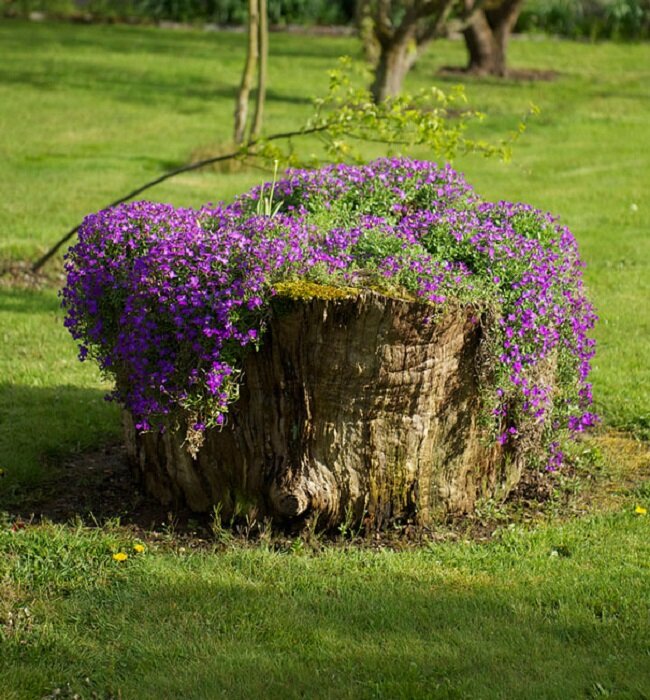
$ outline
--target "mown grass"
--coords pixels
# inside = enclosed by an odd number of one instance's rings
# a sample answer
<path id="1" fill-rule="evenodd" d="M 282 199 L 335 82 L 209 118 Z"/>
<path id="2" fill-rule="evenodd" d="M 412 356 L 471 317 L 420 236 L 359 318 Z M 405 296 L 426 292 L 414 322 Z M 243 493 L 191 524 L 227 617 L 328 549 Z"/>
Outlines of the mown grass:
<path id="1" fill-rule="evenodd" d="M 171 536 L 136 556 L 131 535 L 121 528 L 0 527 L 0 698 L 39 698 L 61 687 L 64 696 L 143 698 L 359 697 L 540 698 L 597 697 L 644 698 L 650 694 L 648 516 L 634 513 L 635 505 L 649 506 L 650 492 L 639 480 L 647 470 L 647 458 L 626 470 L 630 457 L 617 447 L 606 461 L 616 498 L 602 512 L 564 524 L 544 523 L 534 531 L 506 530 L 490 544 L 448 543 L 402 552 L 330 548 L 315 555 L 298 546 L 277 552 L 267 546 L 183 553 Z M 0 102 L 4 105 L 0 135 L 0 259 L 34 258 L 84 215 L 170 167 L 184 162 L 194 150 L 228 140 L 244 45 L 242 35 L 0 21 Z M 515 149 L 512 164 L 463 158 L 457 164 L 486 197 L 524 200 L 559 214 L 576 234 L 587 264 L 587 282 L 601 318 L 594 374 L 596 401 L 608 427 L 628 428 L 647 436 L 650 411 L 648 189 L 650 182 L 650 46 L 590 44 L 543 40 L 512 42 L 512 65 L 561 72 L 553 83 L 465 80 L 471 103 L 489 115 L 479 134 L 496 139 L 514 127 L 532 99 L 543 110 Z M 63 329 L 55 290 L 0 289 L 0 470 L 0 505 L 39 485 L 63 454 L 114 439 L 119 431 L 118 411 L 100 398 L 106 389 L 93 367 L 77 363 L 74 346 Z M 300 123 L 310 114 L 309 97 L 325 92 L 328 70 L 343 53 L 360 54 L 353 39 L 272 35 L 267 133 Z M 148 193 L 151 198 L 186 206 L 227 198 L 265 177 L 256 170 L 231 174 L 205 172 L 179 177 Z M 465 61 L 460 43 L 440 41 L 409 77 L 407 87 L 449 86 L 458 80 L 436 76 L 438 67 Z M 131 554 L 122 565 L 111 558 L 118 548 Z"/>
<path id="2" fill-rule="evenodd" d="M 4 576 L 39 597 L 29 610 L 30 617 L 5 638 L 0 662 L 5 698 L 34 698 L 67 685 L 84 696 L 135 698 L 300 698 L 510 698 L 647 697 L 650 676 L 647 609 L 641 605 L 650 592 L 648 565 L 650 525 L 647 518 L 626 510 L 529 532 L 512 528 L 491 544 L 440 544 L 405 552 L 328 547 L 318 555 L 291 548 L 280 553 L 264 547 L 195 552 L 152 545 L 142 554 L 134 554 L 127 536 L 49 527 L 1 533 Z M 122 565 L 111 559 L 116 547 L 132 554 Z M 20 565 L 11 566 L 11 556 L 19 556 Z"/>

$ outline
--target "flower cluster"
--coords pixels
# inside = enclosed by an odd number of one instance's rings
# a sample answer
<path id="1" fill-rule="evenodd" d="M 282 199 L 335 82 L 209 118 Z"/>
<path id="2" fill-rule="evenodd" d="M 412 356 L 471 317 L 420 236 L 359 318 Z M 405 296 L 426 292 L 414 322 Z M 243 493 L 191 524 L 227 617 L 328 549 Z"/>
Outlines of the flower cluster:
<path id="1" fill-rule="evenodd" d="M 492 416 L 496 439 L 503 444 L 518 440 L 528 426 L 544 428 L 549 469 L 558 467 L 563 457 L 556 439 L 562 428 L 576 433 L 595 423 L 588 376 L 594 349 L 589 333 L 596 319 L 583 291 L 581 262 L 574 237 L 552 217 L 524 204 L 483 202 L 461 176 L 448 167 L 406 159 L 381 159 L 364 166 L 335 165 L 312 171 L 293 170 L 272 189 L 274 216 L 260 216 L 260 203 L 270 189 L 258 186 L 229 204 L 193 210 L 146 202 L 129 203 L 87 217 L 66 259 L 67 283 L 62 293 L 67 326 L 80 345 L 80 357 L 93 356 L 104 372 L 116 379 L 115 397 L 133 413 L 141 430 L 163 425 L 182 412 L 194 432 L 222 422 L 229 403 L 237 397 L 238 375 L 244 351 L 260 341 L 275 283 L 302 277 L 326 284 L 406 290 L 435 306 L 452 299 L 469 302 L 498 320 L 491 331 L 492 372 L 484 388 L 485 411 Z"/>

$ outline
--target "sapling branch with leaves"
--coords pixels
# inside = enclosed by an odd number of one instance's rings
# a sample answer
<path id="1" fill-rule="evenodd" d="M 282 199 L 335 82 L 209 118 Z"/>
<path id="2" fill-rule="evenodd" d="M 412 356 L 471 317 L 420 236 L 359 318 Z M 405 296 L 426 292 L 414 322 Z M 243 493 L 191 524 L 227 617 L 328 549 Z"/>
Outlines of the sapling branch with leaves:
<path id="1" fill-rule="evenodd" d="M 525 128 L 528 117 L 537 110 L 533 105 L 521 120 L 517 131 L 494 143 L 468 136 L 467 129 L 470 124 L 483 119 L 484 115 L 467 107 L 467 99 L 461 86 L 447 93 L 433 87 L 413 95 L 403 94 L 376 104 L 370 91 L 355 84 L 351 58 L 342 57 L 337 68 L 330 71 L 328 91 L 324 97 L 314 99 L 314 112 L 308 120 L 294 129 L 254 138 L 233 148 L 231 152 L 194 162 L 166 172 L 111 202 L 104 208 L 109 208 L 130 200 L 159 184 L 179 175 L 217 163 L 238 159 L 245 161 L 255 159 L 270 165 L 277 160 L 280 166 L 313 167 L 327 163 L 364 162 L 362 144 L 375 143 L 383 144 L 387 156 L 411 153 L 415 149 L 424 149 L 428 156 L 452 160 L 457 154 L 472 153 L 509 159 L 511 145 Z M 33 264 L 32 271 L 37 272 L 78 232 L 81 224 L 73 227 Z M 296 142 L 307 137 L 318 137 L 323 153 L 305 155 L 296 149 Z M 357 82 L 364 82 L 363 74 Z"/>

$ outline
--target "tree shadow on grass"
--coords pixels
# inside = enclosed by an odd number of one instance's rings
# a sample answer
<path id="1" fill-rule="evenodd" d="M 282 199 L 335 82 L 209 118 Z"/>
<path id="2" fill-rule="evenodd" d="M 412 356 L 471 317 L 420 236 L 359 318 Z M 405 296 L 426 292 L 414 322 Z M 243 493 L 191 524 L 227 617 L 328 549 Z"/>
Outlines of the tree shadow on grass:
<path id="1" fill-rule="evenodd" d="M 36 49 L 31 60 L 20 60 L 22 54 L 27 55 L 25 32 L 5 33 L 1 36 L 9 59 L 0 68 L 0 82 L 27 85 L 52 91 L 70 88 L 86 89 L 91 85 L 95 93 L 106 93 L 135 101 L 151 103 L 157 95 L 164 98 L 172 90 L 178 99 L 193 96 L 207 98 L 220 73 L 219 67 L 208 76 L 197 70 L 194 77 L 190 66 L 183 74 L 188 79 L 181 83 L 175 70 L 167 70 L 155 61 L 143 62 L 149 56 L 166 56 L 174 62 L 179 56 L 187 56 L 189 60 L 196 59 L 199 67 L 202 60 L 214 62 L 214 54 L 210 54 L 208 46 L 197 53 L 198 42 L 193 42 L 188 46 L 178 37 L 173 36 L 133 35 L 112 27 L 107 33 L 98 27 L 82 28 L 63 24 L 52 27 L 32 27 L 32 46 Z M 233 74 L 233 89 L 237 79 Z M 141 99 L 136 94 L 142 89 Z M 225 51 L 228 58 L 233 54 Z"/>
<path id="2" fill-rule="evenodd" d="M 590 698 L 600 688 L 617 697 L 641 698 L 650 678 L 642 636 L 621 636 L 618 624 L 603 625 L 590 608 L 588 592 L 575 597 L 566 589 L 555 593 L 544 579 L 526 583 L 519 575 L 510 580 L 507 570 L 485 582 L 459 577 L 451 568 L 439 569 L 434 549 L 416 562 L 399 562 L 397 553 L 339 560 L 335 571 L 331 559 L 308 558 L 279 562 L 270 556 L 244 552 L 209 561 L 188 561 L 187 566 L 169 562 L 129 580 L 114 590 L 94 591 L 62 602 L 50 642 L 37 663 L 47 667 L 67 669 L 71 677 L 103 679 L 113 693 L 120 691 L 127 697 L 142 691 L 147 697 L 312 698 Z M 587 590 L 595 583 L 588 578 L 581 585 Z M 79 655 L 81 647 L 89 650 L 89 655 Z"/>
<path id="3" fill-rule="evenodd" d="M 8 288 L 0 288 L 0 313 L 22 313 L 30 315 L 37 314 L 48 314 L 55 313 L 60 310 L 60 301 L 55 290 L 24 289 Z"/>
<path id="4" fill-rule="evenodd" d="M 33 41 L 43 47 L 81 52 L 100 52 L 120 56 L 127 55 L 140 56 L 144 54 L 165 57 L 185 56 L 192 60 L 202 60 L 215 64 L 215 57 L 222 55 L 235 56 L 238 62 L 243 63 L 245 55 L 247 38 L 245 32 L 220 31 L 214 32 L 186 31 L 169 31 L 157 28 L 120 25 L 77 25 L 68 23 L 48 24 L 42 25 L 30 25 L 30 32 Z M 343 54 L 360 53 L 358 45 L 353 36 L 339 36 L 332 34 L 321 36 L 281 32 L 271 32 L 270 41 L 270 58 L 283 57 L 309 57 L 335 60 Z M 24 49 L 24 32 L 4 32 L 3 43 L 7 50 L 18 52 Z"/>
<path id="5" fill-rule="evenodd" d="M 119 410 L 115 405 L 104 400 L 105 392 L 100 389 L 84 388 L 68 385 L 33 387 L 5 383 L 0 385 L 0 465 L 4 475 L 0 483 L 0 508 L 23 518 L 44 518 L 64 522 L 76 517 L 88 518 L 92 516 L 107 518 L 117 517 L 139 504 L 139 494 L 132 478 L 123 449 L 119 447 L 120 429 Z"/>
<path id="6" fill-rule="evenodd" d="M 52 69 L 46 72 L 25 68 L 17 70 L 9 66 L 0 67 L 0 83 L 5 84 L 27 85 L 42 90 L 54 91 L 66 88 L 86 91 L 91 84 L 94 93 L 107 95 L 123 101 L 139 104 L 152 105 L 159 103 L 183 105 L 184 100 L 196 99 L 208 102 L 217 97 L 231 98 L 236 90 L 236 86 L 214 85 L 220 81 L 198 77 L 190 82 L 181 83 L 174 79 L 165 79 L 164 75 L 144 74 L 135 64 L 129 69 L 90 62 L 82 62 L 60 59 Z"/>
<path id="7" fill-rule="evenodd" d="M 168 31 L 146 26 L 110 25 L 100 23 L 83 25 L 63 21 L 40 24 L 8 23 L 2 35 L 3 45 L 7 50 L 17 53 L 25 50 L 25 38 L 28 33 L 31 44 L 51 52 L 63 48 L 71 51 L 123 55 L 157 54 L 161 56 L 176 57 L 180 55 L 214 61 L 215 51 L 240 52 L 242 59 L 245 53 L 246 39 L 244 33 L 224 32 L 213 33 L 193 31 L 184 32 Z"/>
<path id="8" fill-rule="evenodd" d="M 552 82 L 562 76 L 558 71 L 550 69 L 536 69 L 514 68 L 508 69 L 505 76 L 498 76 L 475 73 L 462 66 L 447 65 L 440 68 L 436 74 L 436 80 L 448 83 L 456 83 L 460 80 L 470 83 L 482 83 L 490 85 L 512 87 L 521 83 Z"/>
<path id="9" fill-rule="evenodd" d="M 96 96 L 103 95 L 125 102 L 143 105 L 164 105 L 175 108 L 181 113 L 212 109 L 215 99 L 232 100 L 236 93 L 245 51 L 245 37 L 228 33 L 215 35 L 187 35 L 165 32 L 154 33 L 130 28 L 113 28 L 109 34 L 102 33 L 100 28 L 81 28 L 62 25 L 44 32 L 36 28 L 33 41 L 39 48 L 35 60 L 21 61 L 15 58 L 25 51 L 23 32 L 18 34 L 20 40 L 11 41 L 11 35 L 5 37 L 14 54 L 13 59 L 0 66 L 0 83 L 32 87 L 46 91 L 76 90 L 87 91 L 90 86 Z M 307 103 L 310 97 L 285 93 L 272 87 L 267 94 L 268 103 Z M 278 56 L 305 56 L 305 42 L 295 42 L 277 52 Z M 154 59 L 174 61 L 181 55 L 187 61 L 182 79 L 170 63 L 157 63 Z M 339 51 L 324 44 L 313 55 L 319 58 L 338 57 Z M 212 66 L 214 70 L 206 71 L 204 66 Z"/>
<path id="10" fill-rule="evenodd" d="M 208 78 L 196 76 L 193 80 L 181 83 L 176 78 L 166 79 L 164 75 L 143 74 L 136 64 L 129 71 L 123 67 L 98 66 L 93 64 L 59 60 L 55 69 L 46 73 L 29 70 L 16 70 L 11 67 L 0 68 L 0 84 L 28 85 L 41 90 L 52 91 L 64 88 L 86 91 L 91 84 L 94 94 L 102 93 L 123 102 L 149 106 L 162 105 L 175 108 L 181 113 L 195 113 L 199 111 L 195 103 L 199 102 L 204 110 L 213 107 L 215 99 L 229 101 L 234 99 L 237 89 L 236 83 L 237 73 L 233 72 L 231 81 L 226 82 L 218 77 Z M 271 88 L 267 92 L 267 104 L 308 104 L 312 99 L 306 95 L 302 96 Z"/>

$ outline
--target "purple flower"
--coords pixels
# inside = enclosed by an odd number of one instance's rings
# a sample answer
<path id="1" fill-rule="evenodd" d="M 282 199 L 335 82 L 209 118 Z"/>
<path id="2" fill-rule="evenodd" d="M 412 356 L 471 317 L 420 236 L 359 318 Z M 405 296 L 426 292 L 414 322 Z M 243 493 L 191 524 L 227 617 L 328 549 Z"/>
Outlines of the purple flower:
<path id="1" fill-rule="evenodd" d="M 277 282 L 298 277 L 338 284 L 404 288 L 435 307 L 452 299 L 473 305 L 473 324 L 498 311 L 497 324 L 491 329 L 492 373 L 484 390 L 497 441 L 504 444 L 542 426 L 554 469 L 563 461 L 555 437 L 562 428 L 577 434 L 596 423 L 588 377 L 595 344 L 589 334 L 597 318 L 583 290 L 582 264 L 574 237 L 551 216 L 524 204 L 483 202 L 460 175 L 447 166 L 407 159 L 380 159 L 363 166 L 332 165 L 318 170 L 293 170 L 275 186 L 274 195 L 281 208 L 273 218 L 256 215 L 261 186 L 230 203 L 211 205 L 195 210 L 148 202 L 125 204 L 87 216 L 66 259 L 67 282 L 62 294 L 66 326 L 79 344 L 80 360 L 91 354 L 118 385 L 112 395 L 132 412 L 140 429 L 148 430 L 180 411 L 197 416 L 193 424 L 220 425 L 237 391 L 238 368 L 248 347 L 263 340 L 264 319 Z"/>

